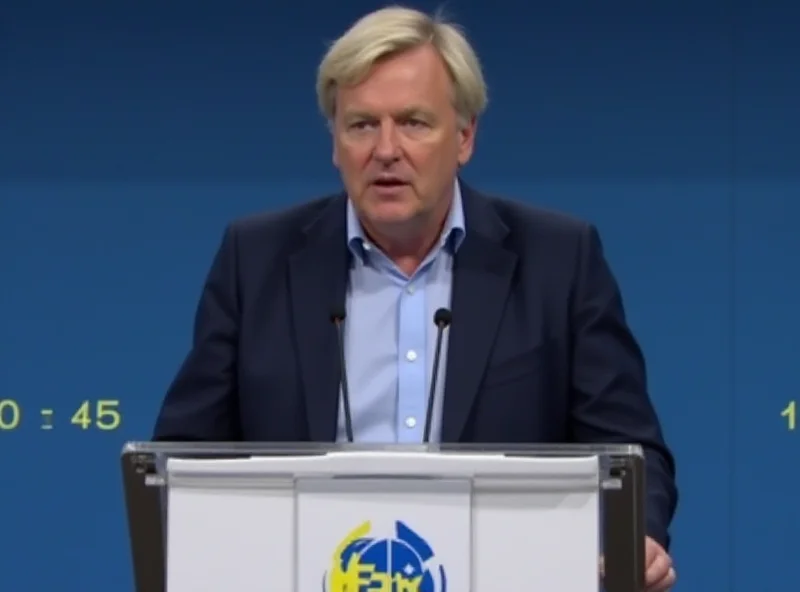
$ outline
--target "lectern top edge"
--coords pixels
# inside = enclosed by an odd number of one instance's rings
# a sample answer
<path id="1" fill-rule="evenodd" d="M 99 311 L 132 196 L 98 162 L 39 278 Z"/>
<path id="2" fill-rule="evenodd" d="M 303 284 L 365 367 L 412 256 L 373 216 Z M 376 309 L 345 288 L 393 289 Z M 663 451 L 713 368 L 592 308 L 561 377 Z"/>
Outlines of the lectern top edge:
<path id="1" fill-rule="evenodd" d="M 390 444 L 334 443 L 209 442 L 162 442 L 132 441 L 124 444 L 121 455 L 142 454 L 161 456 L 178 456 L 187 455 L 194 456 L 309 455 L 326 454 L 332 452 L 361 452 L 370 451 L 416 453 L 433 452 L 440 453 L 499 454 L 535 456 L 562 456 L 566 457 L 585 456 L 644 458 L 644 451 L 640 445 L 632 444 L 442 444 L 416 445 Z"/>

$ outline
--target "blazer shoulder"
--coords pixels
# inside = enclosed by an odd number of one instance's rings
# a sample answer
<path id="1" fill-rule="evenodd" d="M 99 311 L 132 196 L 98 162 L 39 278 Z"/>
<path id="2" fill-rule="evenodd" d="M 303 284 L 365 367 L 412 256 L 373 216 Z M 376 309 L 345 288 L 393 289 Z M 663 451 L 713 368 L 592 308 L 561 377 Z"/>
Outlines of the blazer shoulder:
<path id="1" fill-rule="evenodd" d="M 248 275 L 255 273 L 260 276 L 263 272 L 273 269 L 299 248 L 303 246 L 310 236 L 314 236 L 317 230 L 332 227 L 330 220 L 346 219 L 343 194 L 334 194 L 280 209 L 255 213 L 233 219 L 225 226 L 217 257 L 232 261 L 241 274 Z M 318 219 L 323 222 L 318 229 L 310 228 Z M 335 213 L 341 211 L 341 216 Z"/>

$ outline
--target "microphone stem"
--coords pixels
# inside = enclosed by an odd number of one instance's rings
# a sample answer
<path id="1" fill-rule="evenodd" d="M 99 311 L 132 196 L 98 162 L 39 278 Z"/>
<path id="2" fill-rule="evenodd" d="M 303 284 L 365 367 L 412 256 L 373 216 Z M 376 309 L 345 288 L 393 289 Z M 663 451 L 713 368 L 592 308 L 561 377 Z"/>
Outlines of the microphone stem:
<path id="1" fill-rule="evenodd" d="M 425 444 L 429 443 L 432 426 L 434 402 L 436 391 L 437 382 L 441 353 L 442 344 L 445 325 L 439 323 L 431 376 L 431 383 L 427 406 L 423 440 Z"/>
<path id="2" fill-rule="evenodd" d="M 342 401 L 346 435 L 348 443 L 353 443 L 354 440 L 348 383 L 346 371 L 345 353 L 344 346 L 344 338 L 341 319 L 335 322 L 337 331 L 341 378 L 340 382 L 342 391 Z"/>

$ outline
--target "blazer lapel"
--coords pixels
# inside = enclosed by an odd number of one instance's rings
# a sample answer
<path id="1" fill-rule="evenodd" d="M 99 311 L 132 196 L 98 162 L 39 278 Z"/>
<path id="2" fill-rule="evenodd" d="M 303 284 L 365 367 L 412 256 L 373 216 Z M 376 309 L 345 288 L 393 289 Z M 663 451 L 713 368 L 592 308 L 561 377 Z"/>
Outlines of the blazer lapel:
<path id="1" fill-rule="evenodd" d="M 349 262 L 346 241 L 346 203 L 343 196 L 333 200 L 317 219 L 305 229 L 305 244 L 289 258 L 289 290 L 295 341 L 300 363 L 300 370 L 311 441 L 335 442 L 339 403 L 339 388 L 340 374 L 337 333 L 331 321 L 332 309 L 344 307 Z M 275 347 L 291 347 L 287 344 L 275 344 Z"/>
<path id="2" fill-rule="evenodd" d="M 461 186 L 467 229 L 465 239 L 455 256 L 452 301 L 453 319 L 449 334 L 447 369 L 443 409 L 442 442 L 459 442 L 480 385 L 503 313 L 518 257 L 504 247 L 503 240 L 508 233 L 508 229 L 486 199 L 468 188 L 462 182 Z"/>

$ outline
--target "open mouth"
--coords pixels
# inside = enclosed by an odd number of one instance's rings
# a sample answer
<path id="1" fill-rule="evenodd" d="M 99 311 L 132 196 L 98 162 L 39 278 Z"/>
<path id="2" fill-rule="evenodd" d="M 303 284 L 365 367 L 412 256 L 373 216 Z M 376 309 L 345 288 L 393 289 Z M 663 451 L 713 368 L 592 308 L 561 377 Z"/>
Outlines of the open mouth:
<path id="1" fill-rule="evenodd" d="M 372 183 L 378 187 L 387 188 L 393 188 L 400 187 L 406 185 L 406 183 L 399 179 L 395 178 L 380 178 L 382 179 L 377 179 Z"/>

